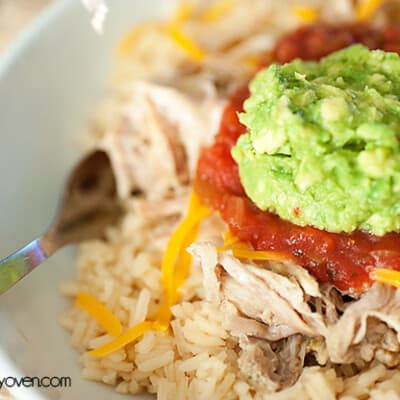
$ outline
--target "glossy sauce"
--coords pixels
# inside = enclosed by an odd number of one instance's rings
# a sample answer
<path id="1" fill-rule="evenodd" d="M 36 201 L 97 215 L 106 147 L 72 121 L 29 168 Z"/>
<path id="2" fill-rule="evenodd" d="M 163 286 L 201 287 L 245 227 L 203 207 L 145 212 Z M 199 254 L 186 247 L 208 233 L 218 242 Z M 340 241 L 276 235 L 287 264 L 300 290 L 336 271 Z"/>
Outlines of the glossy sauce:
<path id="1" fill-rule="evenodd" d="M 400 270 L 400 233 L 390 233 L 380 237 L 359 231 L 349 234 L 337 234 L 324 231 L 309 226 L 301 227 L 284 220 L 272 213 L 259 210 L 246 196 L 238 175 L 238 168 L 231 156 L 230 151 L 240 135 L 245 132 L 245 127 L 238 120 L 237 113 L 243 111 L 242 104 L 249 94 L 247 87 L 234 94 L 224 112 L 219 131 L 212 146 L 204 151 L 199 161 L 195 183 L 195 189 L 207 204 L 219 211 L 223 219 L 227 222 L 232 233 L 258 250 L 279 251 L 308 270 L 321 282 L 329 282 L 342 290 L 363 291 L 372 284 L 368 272 L 375 266 Z M 356 42 L 365 44 L 372 49 L 379 48 L 400 53 L 400 27 L 392 26 L 379 30 L 363 25 L 329 26 L 318 25 L 301 28 L 281 39 L 274 50 L 268 57 L 270 62 L 288 62 L 295 58 L 317 60 L 325 55 Z M 296 214 L 300 210 L 294 209 L 292 213 Z"/>

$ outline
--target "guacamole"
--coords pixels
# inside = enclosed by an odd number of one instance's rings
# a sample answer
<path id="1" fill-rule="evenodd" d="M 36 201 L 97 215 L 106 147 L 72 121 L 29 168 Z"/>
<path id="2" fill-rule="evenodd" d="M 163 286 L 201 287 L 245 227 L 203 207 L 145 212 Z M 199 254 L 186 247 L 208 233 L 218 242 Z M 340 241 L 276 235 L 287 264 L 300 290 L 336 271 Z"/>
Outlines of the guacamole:
<path id="1" fill-rule="evenodd" d="M 283 65 L 272 65 L 260 72 L 250 84 L 251 95 L 244 105 L 245 112 L 240 115 L 240 120 L 247 128 L 247 133 L 241 136 L 231 152 L 239 167 L 240 180 L 247 194 L 260 209 L 275 212 L 282 218 L 301 226 L 309 225 L 332 232 L 350 232 L 359 229 L 378 235 L 400 230 L 400 56 L 379 50 L 371 51 L 359 44 L 332 54 L 318 62 L 306 62 L 299 60 Z"/>

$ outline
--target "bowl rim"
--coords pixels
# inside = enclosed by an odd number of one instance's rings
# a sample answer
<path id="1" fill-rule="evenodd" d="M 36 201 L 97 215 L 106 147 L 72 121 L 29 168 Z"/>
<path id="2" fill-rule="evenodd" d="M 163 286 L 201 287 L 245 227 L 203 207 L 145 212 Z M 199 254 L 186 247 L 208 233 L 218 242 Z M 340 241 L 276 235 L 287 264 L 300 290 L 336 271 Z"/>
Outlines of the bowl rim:
<path id="1" fill-rule="evenodd" d="M 79 2 L 78 0 L 55 0 L 51 2 L 36 16 L 26 26 L 6 48 L 0 58 L 0 81 L 6 77 L 8 72 L 19 59 L 22 55 L 47 27 L 54 20 L 68 9 L 77 6 Z M 4 351 L 4 347 L 0 345 L 0 375 L 2 378 L 10 376 L 19 378 L 27 375 L 15 363 L 9 355 Z M 46 400 L 46 396 L 41 391 L 34 387 L 32 388 L 19 387 L 15 386 L 11 388 L 6 388 L 8 392 L 18 400 Z M 88 25 L 90 22 L 88 14 Z"/>
<path id="2" fill-rule="evenodd" d="M 7 72 L 18 59 L 21 53 L 29 46 L 54 18 L 63 13 L 65 9 L 76 6 L 77 0 L 54 0 L 46 6 L 34 17 L 12 41 L 11 43 L 7 45 L 3 53 L 0 58 L 0 81 Z"/>

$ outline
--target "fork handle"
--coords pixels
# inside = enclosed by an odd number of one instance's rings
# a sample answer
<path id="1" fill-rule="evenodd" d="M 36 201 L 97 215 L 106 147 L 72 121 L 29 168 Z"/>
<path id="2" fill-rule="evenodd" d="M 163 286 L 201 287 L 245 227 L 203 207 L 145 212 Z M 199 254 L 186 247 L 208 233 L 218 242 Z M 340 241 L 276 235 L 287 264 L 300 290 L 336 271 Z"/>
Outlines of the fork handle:
<path id="1" fill-rule="evenodd" d="M 0 294 L 1 294 L 11 287 L 35 268 L 48 258 L 43 249 L 41 243 L 42 237 L 36 239 L 7 257 L 0 261 Z"/>

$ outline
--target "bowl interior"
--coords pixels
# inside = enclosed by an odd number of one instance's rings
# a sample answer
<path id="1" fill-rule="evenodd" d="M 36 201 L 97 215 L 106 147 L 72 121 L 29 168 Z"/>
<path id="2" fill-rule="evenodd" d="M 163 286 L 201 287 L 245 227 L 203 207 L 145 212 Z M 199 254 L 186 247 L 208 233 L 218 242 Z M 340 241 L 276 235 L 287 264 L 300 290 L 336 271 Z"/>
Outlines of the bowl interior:
<path id="1" fill-rule="evenodd" d="M 76 138 L 97 98 L 101 95 L 110 69 L 115 44 L 120 35 L 140 20 L 153 18 L 172 6 L 173 0 L 132 1 L 114 0 L 109 2 L 110 7 L 103 36 L 96 35 L 89 24 L 90 17 L 78 0 L 61 0 L 53 3 L 17 40 L 0 62 L 0 129 L 2 142 L 0 148 L 0 183 L 1 187 L 0 206 L 0 258 L 41 234 L 50 222 L 56 210 L 60 191 L 69 169 L 81 155 Z M 69 248 L 61 251 L 0 298 L 0 327 L 1 331 L 0 354 L 0 376 L 69 376 L 73 380 L 70 388 L 38 389 L 15 387 L 9 390 L 19 399 L 70 399 L 74 398 L 99 399 L 120 398 L 113 390 L 101 385 L 81 379 L 77 353 L 68 346 L 69 337 L 58 324 L 57 319 L 66 305 L 58 292 L 58 286 L 63 279 L 74 275 L 74 249 Z"/>

